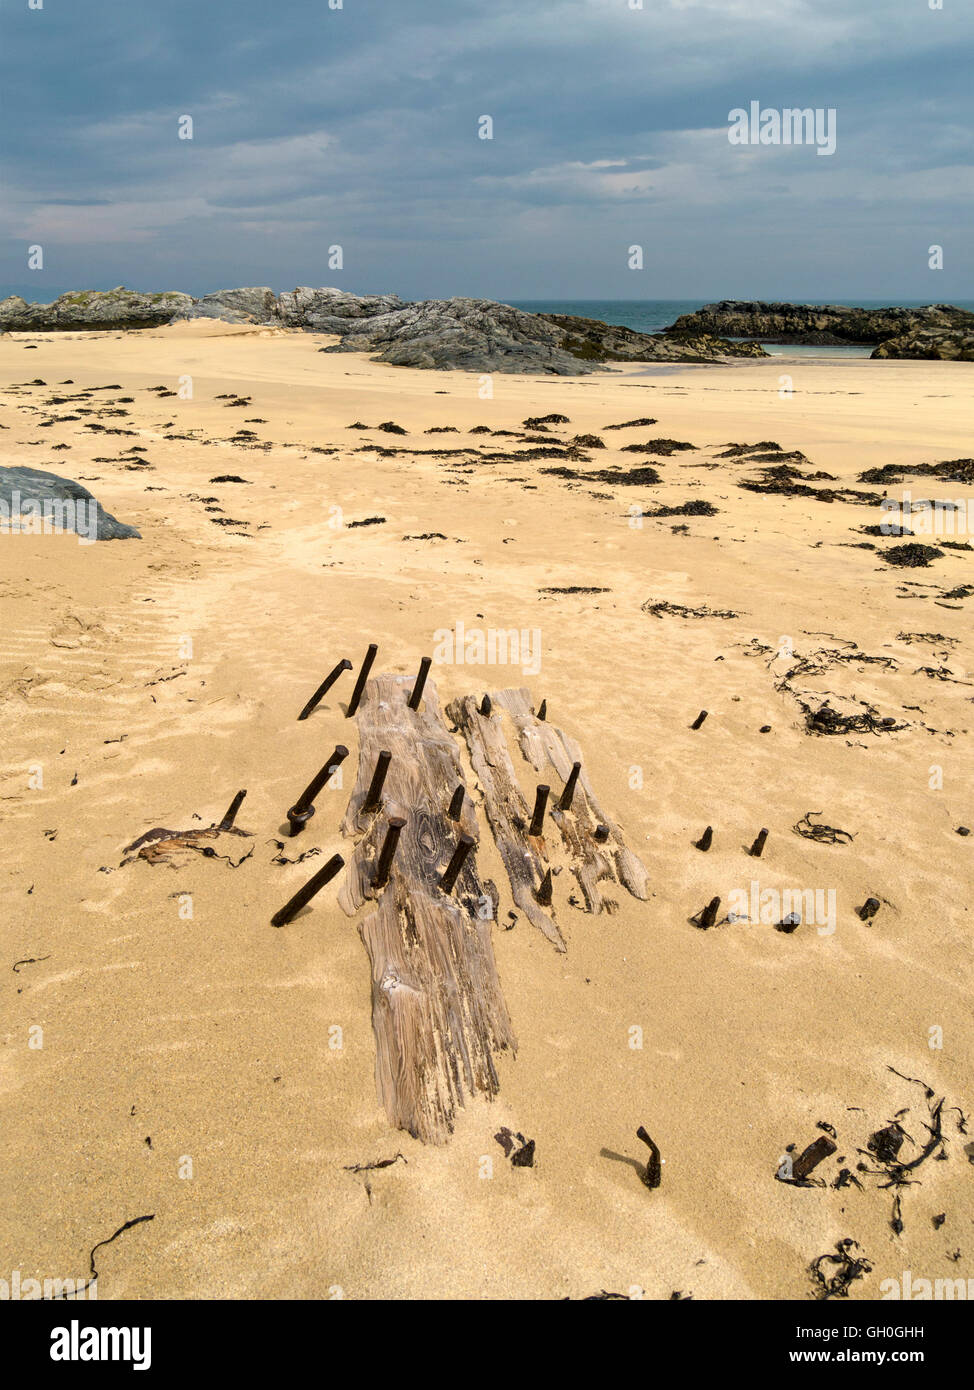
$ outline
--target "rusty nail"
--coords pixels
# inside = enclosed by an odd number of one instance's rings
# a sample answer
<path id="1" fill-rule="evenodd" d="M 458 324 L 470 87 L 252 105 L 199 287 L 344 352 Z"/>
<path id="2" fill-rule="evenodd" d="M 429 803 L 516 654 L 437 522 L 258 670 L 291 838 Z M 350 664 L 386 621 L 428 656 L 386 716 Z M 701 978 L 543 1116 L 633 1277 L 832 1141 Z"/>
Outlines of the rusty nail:
<path id="1" fill-rule="evenodd" d="M 347 708 L 347 717 L 353 716 L 356 712 L 371 668 L 378 650 L 377 644 L 372 643 L 368 647 Z"/>
<path id="2" fill-rule="evenodd" d="M 715 924 L 718 910 L 720 905 L 720 897 L 716 895 L 708 904 L 699 915 L 698 926 L 702 929 L 707 930 Z"/>
<path id="3" fill-rule="evenodd" d="M 298 717 L 299 721 L 307 719 L 340 675 L 346 670 L 352 670 L 352 662 L 344 657 L 333 669 L 325 679 L 302 710 Z"/>
<path id="4" fill-rule="evenodd" d="M 571 807 L 578 778 L 581 768 L 581 762 L 574 762 L 559 802 L 559 809 L 566 811 Z"/>
<path id="5" fill-rule="evenodd" d="M 539 721 L 545 721 L 547 712 L 546 699 L 543 699 L 538 709 L 536 717 Z"/>
<path id="6" fill-rule="evenodd" d="M 750 857 L 761 857 L 769 832 L 767 828 L 762 828 L 753 843 L 749 851 Z"/>
<path id="7" fill-rule="evenodd" d="M 448 811 L 449 818 L 455 821 L 459 820 L 462 812 L 465 795 L 465 790 L 462 784 L 457 786 L 450 803 Z"/>
<path id="8" fill-rule="evenodd" d="M 552 877 L 551 870 L 547 869 L 540 885 L 536 891 L 536 898 L 539 904 L 543 906 L 547 906 L 551 904 L 552 898 Z"/>
<path id="9" fill-rule="evenodd" d="M 432 659 L 424 656 L 421 660 L 420 667 L 416 681 L 407 706 L 416 712 L 419 708 Z"/>
<path id="10" fill-rule="evenodd" d="M 697 849 L 706 852 L 711 846 L 713 838 L 713 831 L 711 826 L 707 826 L 700 839 L 694 843 Z"/>
<path id="11" fill-rule="evenodd" d="M 371 783 L 361 809 L 366 812 L 377 809 L 380 804 L 383 786 L 392 755 L 387 749 L 379 752 L 375 769 Z"/>
<path id="12" fill-rule="evenodd" d="M 610 832 L 608 825 L 601 824 L 596 827 L 594 833 L 594 837 L 597 842 L 602 843 L 607 842 Z"/>
<path id="13" fill-rule="evenodd" d="M 349 752 L 348 748 L 340 744 L 335 747 L 331 756 L 287 813 L 292 836 L 297 835 L 314 813 L 313 802 L 333 773 L 348 756 Z"/>
<path id="14" fill-rule="evenodd" d="M 696 730 L 700 728 L 705 720 L 708 716 L 708 711 L 702 710 L 690 727 L 692 730 Z"/>
<path id="15" fill-rule="evenodd" d="M 528 833 L 532 836 L 542 835 L 544 816 L 551 787 L 542 784 L 537 787 L 533 814 Z"/>
<path id="16" fill-rule="evenodd" d="M 217 830 L 224 831 L 230 830 L 233 826 L 240 807 L 246 795 L 246 790 L 240 790 L 236 794 L 218 826 Z"/>
<path id="17" fill-rule="evenodd" d="M 336 854 L 272 917 L 271 924 L 276 927 L 284 926 L 316 895 L 320 888 L 334 877 L 345 864 L 341 855 Z"/>
<path id="18" fill-rule="evenodd" d="M 401 832 L 406 822 L 404 818 L 396 816 L 391 816 L 388 822 L 388 826 L 373 880 L 373 887 L 377 889 L 382 888 L 387 882 Z"/>
<path id="19" fill-rule="evenodd" d="M 440 881 L 440 886 L 443 892 L 447 894 L 451 893 L 457 878 L 475 842 L 474 838 L 462 832 L 459 838 L 450 861 Z"/>
<path id="20" fill-rule="evenodd" d="M 482 700 L 479 710 L 480 716 L 488 717 L 491 715 L 492 705 L 489 695 L 485 693 Z"/>

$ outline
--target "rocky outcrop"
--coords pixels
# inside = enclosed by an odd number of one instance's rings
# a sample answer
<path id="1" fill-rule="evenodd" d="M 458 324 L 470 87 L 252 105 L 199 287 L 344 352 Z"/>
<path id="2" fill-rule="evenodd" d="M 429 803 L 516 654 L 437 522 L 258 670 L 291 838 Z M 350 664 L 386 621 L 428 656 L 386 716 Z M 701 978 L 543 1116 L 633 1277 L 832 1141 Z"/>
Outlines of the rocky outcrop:
<path id="1" fill-rule="evenodd" d="M 542 317 L 486 300 L 458 298 L 442 301 L 420 301 L 369 317 L 363 317 L 340 328 L 341 342 L 322 350 L 329 352 L 366 351 L 375 354 L 375 360 L 411 367 L 509 373 L 550 373 L 558 375 L 580 375 L 599 369 L 603 359 L 592 356 L 581 358 L 562 346 L 566 333 Z"/>
<path id="2" fill-rule="evenodd" d="M 872 358 L 960 361 L 969 362 L 974 361 L 974 327 L 968 328 L 937 328 L 914 331 L 885 341 L 875 348 L 871 355 Z"/>
<path id="3" fill-rule="evenodd" d="M 700 362 L 717 360 L 726 355 L 764 356 L 763 350 L 755 345 L 735 345 L 704 336 L 682 338 L 643 334 L 627 328 L 578 317 L 530 313 L 488 300 L 456 298 L 444 301 L 423 301 L 388 309 L 371 316 L 364 312 L 356 321 L 336 322 L 329 330 L 341 334 L 341 341 L 323 351 L 368 351 L 376 354 L 375 359 L 402 366 L 508 373 L 586 374 L 615 361 L 644 361 Z"/>
<path id="4" fill-rule="evenodd" d="M 15 295 L 0 301 L 0 331 L 98 330 L 143 328 L 163 325 L 193 306 L 194 301 L 191 296 L 179 292 L 141 293 L 119 287 L 109 291 L 84 291 L 64 294 L 50 304 L 28 303 Z"/>
<path id="5" fill-rule="evenodd" d="M 339 341 L 321 349 L 327 352 L 370 352 L 375 360 L 403 366 L 483 372 L 577 375 L 598 371 L 610 362 L 710 362 L 729 356 L 764 356 L 759 345 L 728 343 L 710 333 L 643 334 L 628 328 L 572 316 L 533 314 L 489 300 L 464 298 L 407 302 L 394 295 L 354 295 L 335 288 L 301 288 L 277 295 L 267 286 L 221 290 L 196 299 L 184 294 L 140 294 L 123 290 L 68 294 L 48 305 L 28 305 L 19 298 L 0 303 L 0 329 L 39 330 L 149 327 L 180 319 L 207 318 L 312 331 L 337 337 Z"/>
<path id="6" fill-rule="evenodd" d="M 761 357 L 768 356 L 757 343 L 731 342 L 707 333 L 677 333 L 671 330 L 656 334 L 645 334 L 630 328 L 576 316 L 539 314 L 532 317 L 545 319 L 564 332 L 560 346 L 577 356 L 598 361 L 715 361 L 727 356 L 744 357 Z"/>
<path id="7" fill-rule="evenodd" d="M 735 338 L 754 339 L 774 344 L 842 345 L 878 343 L 931 330 L 974 330 L 974 313 L 944 304 L 912 308 L 858 308 L 832 305 L 824 306 L 738 301 L 721 301 L 690 314 L 680 316 L 665 332 L 670 335 L 698 334 L 703 333 Z"/>
<path id="8" fill-rule="evenodd" d="M 90 541 L 142 537 L 137 529 L 119 521 L 104 509 L 88 490 L 75 481 L 44 471 L 24 466 L 0 467 L 0 527 L 1 531 L 41 534 L 69 530 Z"/>

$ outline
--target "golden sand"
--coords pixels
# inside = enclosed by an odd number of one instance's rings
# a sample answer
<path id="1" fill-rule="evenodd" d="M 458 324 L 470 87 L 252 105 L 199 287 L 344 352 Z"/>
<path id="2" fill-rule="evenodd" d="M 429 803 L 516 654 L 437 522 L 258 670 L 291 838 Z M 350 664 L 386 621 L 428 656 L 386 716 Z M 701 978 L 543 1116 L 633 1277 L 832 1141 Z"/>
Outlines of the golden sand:
<path id="1" fill-rule="evenodd" d="M 928 569 L 893 569 L 856 528 L 882 520 L 877 508 L 747 492 L 735 485 L 758 468 L 716 456 L 728 442 L 777 441 L 851 488 L 864 468 L 954 459 L 970 451 L 970 369 L 962 364 L 809 359 L 656 371 L 632 367 L 578 379 L 495 376 L 490 400 L 475 375 L 395 369 L 349 354 L 319 354 L 320 336 L 194 323 L 156 332 L 0 338 L 0 459 L 77 478 L 143 539 L 82 546 L 73 535 L 0 536 L 4 772 L 1 1275 L 84 1277 L 92 1247 L 138 1215 L 155 1215 L 97 1253 L 100 1298 L 580 1298 L 602 1291 L 702 1298 L 810 1298 L 809 1262 L 851 1237 L 872 1265 L 850 1296 L 875 1299 L 890 1276 L 971 1277 L 972 1172 L 957 1114 L 971 1108 L 971 942 L 972 822 L 970 603 L 941 595 L 971 580 L 970 555 L 950 549 Z M 498 1100 L 470 1099 L 449 1142 L 430 1148 L 391 1128 L 376 1098 L 367 952 L 331 888 L 284 930 L 268 919 L 324 859 L 274 864 L 284 811 L 339 739 L 356 747 L 340 684 L 304 724 L 295 715 L 335 661 L 379 643 L 377 670 L 413 673 L 440 629 L 541 629 L 542 670 L 437 665 L 440 699 L 522 683 L 584 747 L 589 777 L 651 873 L 652 898 L 595 918 L 561 903 L 562 956 L 521 915 L 511 931 L 506 879 L 489 834 L 481 837 L 481 867 L 502 889 L 493 950 L 519 1047 L 501 1059 Z M 354 449 L 524 445 L 465 433 L 478 424 L 509 431 L 552 411 L 571 418 L 556 437 L 596 432 L 608 445 L 578 470 L 651 461 L 664 481 L 637 489 L 555 477 L 546 459 L 495 465 Z M 187 829 L 217 822 L 239 787 L 255 853 L 238 868 L 196 855 L 183 868 L 121 863 L 124 847 L 153 826 Z M 740 921 L 698 931 L 687 919 L 750 882 L 835 891 L 835 932 Z M 909 726 L 897 732 L 812 736 L 783 676 L 782 638 L 802 657 L 825 650 L 892 658 L 892 664 L 839 660 L 791 682 L 824 698 L 857 699 Z M 896 1116 L 919 1146 L 929 1114 L 922 1086 L 943 1098 L 947 1161 L 927 1161 L 901 1191 L 902 1234 L 891 1230 L 894 1192 L 858 1169 L 869 1136 Z M 839 1148 L 811 1188 L 774 1180 L 788 1144 L 800 1151 L 822 1134 L 818 1121 L 835 1127 Z M 284 853 L 340 851 L 349 777 Z M 37 409 L 53 394 L 118 383 L 97 398 L 128 413 L 42 426 L 72 405 Z M 719 514 L 632 523 L 630 509 L 708 499 Z M 855 836 L 851 844 L 816 844 L 791 829 L 808 810 Z M 536 1166 L 513 1168 L 494 1137 L 503 1125 L 536 1141 Z M 662 1184 L 653 1192 L 639 1182 L 641 1124 L 661 1148 Z M 618 449 L 661 435 L 695 447 L 649 461 Z M 652 616 L 650 601 L 736 612 L 736 618 Z M 971 500 L 972 488 L 914 480 L 912 494 Z M 192 377 L 192 400 L 151 394 Z M 394 420 L 409 437 L 346 428 Z M 606 432 L 605 425 L 656 416 L 650 429 Z M 771 832 L 761 861 L 745 853 L 761 826 Z M 229 442 L 238 429 L 252 429 L 268 451 Z M 346 1170 L 400 1153 L 407 1161 L 361 1173 Z M 869 923 L 855 911 L 871 895 L 883 903 Z M 716 834 L 709 854 L 693 848 L 708 823 Z M 127 469 L 135 444 L 152 468 Z M 843 1166 L 863 1185 L 832 1186 Z M 90 419 L 135 435 L 86 431 Z"/>

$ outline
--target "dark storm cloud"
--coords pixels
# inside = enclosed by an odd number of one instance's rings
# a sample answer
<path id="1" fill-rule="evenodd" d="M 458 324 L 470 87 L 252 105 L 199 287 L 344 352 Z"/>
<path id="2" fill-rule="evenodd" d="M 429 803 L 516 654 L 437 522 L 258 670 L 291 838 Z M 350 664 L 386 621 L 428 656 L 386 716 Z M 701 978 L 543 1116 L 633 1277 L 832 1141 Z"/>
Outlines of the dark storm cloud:
<path id="1" fill-rule="evenodd" d="M 4 176 L 2 280 L 24 283 L 27 245 L 43 244 L 46 283 L 206 289 L 229 283 L 338 283 L 353 289 L 395 289 L 407 295 L 477 293 L 509 297 L 753 294 L 945 298 L 969 295 L 971 184 L 969 55 L 974 19 L 957 0 L 936 12 L 923 0 L 891 6 L 888 0 L 649 0 L 637 11 L 625 0 L 422 0 L 346 0 L 338 11 L 323 0 L 86 0 L 45 0 L 41 11 L 6 7 L 0 19 Z M 829 159 L 808 148 L 733 148 L 726 138 L 728 111 L 756 99 L 767 106 L 836 107 L 839 147 Z M 625 265 L 629 244 L 643 244 L 646 269 L 637 277 Z M 926 247 L 944 244 L 947 270 L 927 271 Z M 344 246 L 345 271 L 327 271 L 327 247 Z M 181 115 L 194 118 L 193 141 L 176 138 Z M 494 139 L 477 139 L 478 117 L 493 117 Z"/>

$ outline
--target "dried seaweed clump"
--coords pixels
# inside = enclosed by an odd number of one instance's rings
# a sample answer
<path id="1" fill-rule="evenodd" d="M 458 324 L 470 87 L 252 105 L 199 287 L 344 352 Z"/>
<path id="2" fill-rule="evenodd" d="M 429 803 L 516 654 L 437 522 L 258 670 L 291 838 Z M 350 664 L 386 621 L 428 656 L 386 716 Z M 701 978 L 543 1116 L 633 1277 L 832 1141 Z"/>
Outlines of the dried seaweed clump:
<path id="1" fill-rule="evenodd" d="M 914 542 L 892 547 L 881 554 L 882 558 L 889 564 L 902 567 L 926 567 L 935 559 L 944 556 L 944 551 L 938 547 L 925 545 Z"/>

